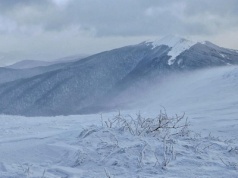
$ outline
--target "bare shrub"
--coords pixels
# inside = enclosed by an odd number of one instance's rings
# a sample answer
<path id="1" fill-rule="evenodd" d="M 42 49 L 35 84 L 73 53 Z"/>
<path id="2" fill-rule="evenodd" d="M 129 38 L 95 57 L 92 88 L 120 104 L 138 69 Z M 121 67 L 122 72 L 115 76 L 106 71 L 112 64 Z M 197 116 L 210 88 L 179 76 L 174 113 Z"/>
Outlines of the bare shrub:
<path id="1" fill-rule="evenodd" d="M 189 131 L 188 128 L 189 124 L 184 114 L 181 116 L 175 115 L 175 117 L 169 117 L 166 112 L 166 110 L 162 111 L 160 111 L 159 115 L 157 117 L 153 118 L 148 118 L 144 117 L 139 113 L 136 118 L 134 118 L 130 115 L 122 116 L 120 113 L 113 118 L 112 119 L 108 119 L 102 124 L 104 125 L 108 128 L 118 128 L 124 131 L 129 131 L 129 133 L 135 136 L 148 135 L 158 136 L 161 138 L 168 139 L 169 137 L 177 135 L 178 136 L 183 136 L 188 135 Z"/>
<path id="2" fill-rule="evenodd" d="M 160 164 L 164 170 L 170 162 L 176 158 L 174 147 L 176 137 L 183 137 L 189 135 L 189 130 L 188 128 L 189 124 L 187 118 L 185 118 L 185 113 L 181 116 L 175 115 L 175 117 L 169 117 L 165 109 L 160 112 L 158 116 L 153 118 L 148 117 L 148 118 L 142 116 L 140 113 L 134 118 L 130 115 L 123 116 L 120 113 L 113 118 L 112 119 L 108 119 L 104 121 L 101 116 L 102 124 L 103 126 L 112 129 L 118 129 L 124 132 L 128 132 L 132 135 L 138 137 L 145 136 L 149 136 L 156 137 L 159 142 L 162 142 L 163 146 L 163 159 Z M 141 168 L 143 164 L 144 150 L 145 146 L 140 153 L 138 157 L 138 164 Z M 155 166 L 159 164 L 159 160 L 155 152 L 155 156 L 156 160 Z"/>
<path id="3" fill-rule="evenodd" d="M 231 169 L 233 169 L 238 170 L 238 163 L 229 161 L 224 161 L 221 157 L 220 159 L 225 166 Z"/>

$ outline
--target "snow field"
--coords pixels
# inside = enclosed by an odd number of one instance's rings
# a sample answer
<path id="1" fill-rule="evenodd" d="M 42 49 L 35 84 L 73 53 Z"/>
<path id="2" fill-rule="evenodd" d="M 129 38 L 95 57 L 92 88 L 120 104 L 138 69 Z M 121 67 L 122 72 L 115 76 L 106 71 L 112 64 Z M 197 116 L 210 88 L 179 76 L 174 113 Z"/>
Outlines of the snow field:
<path id="1" fill-rule="evenodd" d="M 184 127 L 185 119 L 180 121 L 177 129 L 165 129 L 158 132 L 150 132 L 137 125 L 143 122 L 137 122 L 138 117 L 132 114 L 133 120 L 126 114 L 120 115 L 123 119 L 119 122 L 113 120 L 119 116 L 114 113 L 109 114 L 104 114 L 100 120 L 100 115 L 59 117 L 39 118 L 26 118 L 22 117 L 0 116 L 1 123 L 5 123 L 1 129 L 7 131 L 1 138 L 0 147 L 0 176 L 4 178 L 15 177 L 21 178 L 26 177 L 34 178 L 39 177 L 59 178 L 60 177 L 88 178 L 99 177 L 142 177 L 215 177 L 237 177 L 238 171 L 237 163 L 238 153 L 238 146 L 236 140 L 222 140 L 218 137 L 210 135 L 205 136 L 189 131 L 189 127 Z M 130 125 L 126 128 L 125 120 Z M 22 125 L 16 129 L 15 125 Z M 152 124 L 151 129 L 156 127 Z"/>

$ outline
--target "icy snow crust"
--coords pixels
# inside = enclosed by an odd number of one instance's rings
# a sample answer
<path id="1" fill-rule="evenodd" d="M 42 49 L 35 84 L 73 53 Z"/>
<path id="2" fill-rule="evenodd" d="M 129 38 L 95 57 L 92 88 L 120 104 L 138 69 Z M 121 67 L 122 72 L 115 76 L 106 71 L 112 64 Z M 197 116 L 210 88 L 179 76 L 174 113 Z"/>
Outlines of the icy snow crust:
<path id="1" fill-rule="evenodd" d="M 190 41 L 183 38 L 178 37 L 174 36 L 170 35 L 172 36 L 167 36 L 159 40 L 153 41 L 147 41 L 147 43 L 151 43 L 153 47 L 151 48 L 153 49 L 157 47 L 158 46 L 162 45 L 166 45 L 170 47 L 171 48 L 169 52 L 168 53 L 169 56 L 171 56 L 169 60 L 168 61 L 168 65 L 172 65 L 175 61 L 176 57 L 180 55 L 180 54 L 186 50 L 187 50 L 197 43 L 197 42 Z"/>
<path id="2" fill-rule="evenodd" d="M 165 104 L 169 116 L 173 116 L 185 111 L 191 125 L 191 133 L 183 136 L 172 136 L 164 142 L 161 138 L 151 134 L 133 135 L 128 131 L 116 126 L 109 128 L 105 126 L 105 122 L 117 115 L 119 113 L 109 113 L 92 115 L 47 117 L 39 117 L 31 118 L 15 116 L 0 116 L 0 178 L 24 178 L 28 177 L 33 178 L 59 178 L 63 177 L 78 178 L 110 177 L 119 178 L 129 178 L 138 177 L 143 178 L 176 177 L 188 178 L 195 177 L 213 177 L 220 178 L 224 177 L 237 178 L 238 172 L 238 146 L 237 137 L 238 131 L 237 114 L 237 106 L 238 68 L 233 66 L 219 68 L 195 73 L 186 78 L 177 78 L 179 84 L 184 83 L 179 86 L 173 82 L 169 82 L 166 86 L 160 85 L 161 91 L 165 90 L 163 96 L 157 99 L 157 104 Z M 158 108 L 154 110 L 141 111 L 143 115 L 147 117 L 155 116 L 159 113 Z M 121 111 L 120 115 L 127 116 L 136 117 L 136 111 Z M 163 162 L 165 158 L 169 161 L 168 165 L 164 167 Z M 164 98 L 166 102 L 160 103 Z M 209 132 L 204 134 L 204 129 Z M 174 88 L 178 89 L 175 94 Z"/>

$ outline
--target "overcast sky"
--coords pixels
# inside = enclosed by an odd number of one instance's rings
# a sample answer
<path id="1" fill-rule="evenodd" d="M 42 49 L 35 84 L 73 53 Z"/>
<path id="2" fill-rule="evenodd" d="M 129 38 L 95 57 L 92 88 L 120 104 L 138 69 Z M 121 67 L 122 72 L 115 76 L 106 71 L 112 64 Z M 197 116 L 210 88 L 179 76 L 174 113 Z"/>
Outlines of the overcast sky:
<path id="1" fill-rule="evenodd" d="M 236 49 L 238 49 L 238 0 L 0 0 L 0 65 L 4 65 L 12 63 L 17 60 L 28 59 L 35 59 L 48 60 L 65 56 L 80 54 L 91 54 L 130 44 L 134 44 L 149 39 L 157 39 L 169 34 L 173 34 L 197 41 L 209 40 L 221 46 Z"/>

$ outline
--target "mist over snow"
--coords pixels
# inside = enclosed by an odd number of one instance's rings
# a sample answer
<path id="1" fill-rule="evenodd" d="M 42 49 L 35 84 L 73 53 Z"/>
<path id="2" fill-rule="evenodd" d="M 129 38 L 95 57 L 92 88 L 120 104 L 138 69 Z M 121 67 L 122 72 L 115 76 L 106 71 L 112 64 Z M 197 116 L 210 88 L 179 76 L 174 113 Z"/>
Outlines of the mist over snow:
<path id="1" fill-rule="evenodd" d="M 179 72 L 172 73 L 162 78 L 157 78 L 150 81 L 147 80 L 138 84 L 130 88 L 119 95 L 110 103 L 114 107 L 123 110 L 132 110 L 135 112 L 139 110 L 143 113 L 148 114 L 154 113 L 156 115 L 161 108 L 165 108 L 170 114 L 181 114 L 186 113 L 193 122 L 192 127 L 197 128 L 202 128 L 203 131 L 217 133 L 221 136 L 231 136 L 236 138 L 238 134 L 236 126 L 237 126 L 237 119 L 238 95 L 237 91 L 238 87 L 238 70 L 237 66 L 228 66 L 226 67 L 212 68 L 183 73 Z"/>

